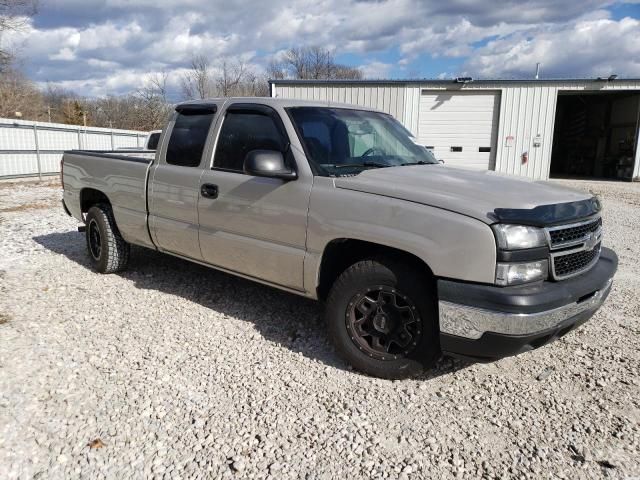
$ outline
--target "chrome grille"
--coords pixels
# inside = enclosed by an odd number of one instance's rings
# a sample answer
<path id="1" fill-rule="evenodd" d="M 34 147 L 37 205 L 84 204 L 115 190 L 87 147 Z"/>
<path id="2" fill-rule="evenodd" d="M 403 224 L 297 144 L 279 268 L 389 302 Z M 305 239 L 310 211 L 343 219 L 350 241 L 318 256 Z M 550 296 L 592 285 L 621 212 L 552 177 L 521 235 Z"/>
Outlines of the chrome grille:
<path id="1" fill-rule="evenodd" d="M 572 253 L 555 256 L 553 259 L 553 270 L 555 278 L 563 278 L 570 276 L 576 272 L 580 272 L 588 268 L 594 261 L 598 259 L 600 252 L 600 244 L 597 244 L 596 247 L 591 250 L 582 250 Z"/>
<path id="2" fill-rule="evenodd" d="M 550 244 L 552 248 L 558 246 L 570 244 L 576 242 L 581 242 L 587 234 L 597 232 L 602 226 L 602 218 L 598 218 L 593 220 L 573 226 L 565 227 L 556 227 L 548 229 L 549 233 Z"/>
<path id="3" fill-rule="evenodd" d="M 547 237 L 551 251 L 550 257 L 551 275 L 556 280 L 561 280 L 575 276 L 588 270 L 594 266 L 600 256 L 602 236 L 602 220 L 600 216 L 586 221 L 573 224 L 546 228 Z"/>

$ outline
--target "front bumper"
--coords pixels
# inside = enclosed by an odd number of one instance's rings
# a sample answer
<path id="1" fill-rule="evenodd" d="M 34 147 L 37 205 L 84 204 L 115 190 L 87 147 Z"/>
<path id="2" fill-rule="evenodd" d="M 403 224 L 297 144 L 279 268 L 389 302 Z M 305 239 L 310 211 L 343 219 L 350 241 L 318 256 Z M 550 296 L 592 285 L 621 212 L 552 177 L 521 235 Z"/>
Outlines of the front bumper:
<path id="1" fill-rule="evenodd" d="M 558 338 L 585 322 L 598 310 L 609 294 L 618 261 L 616 253 L 603 247 L 599 260 L 593 268 L 581 275 L 561 282 L 540 282 L 536 284 L 508 287 L 489 286 L 442 280 L 438 280 L 440 335 L 442 353 L 479 360 L 489 360 L 512 355 L 537 348 Z"/>

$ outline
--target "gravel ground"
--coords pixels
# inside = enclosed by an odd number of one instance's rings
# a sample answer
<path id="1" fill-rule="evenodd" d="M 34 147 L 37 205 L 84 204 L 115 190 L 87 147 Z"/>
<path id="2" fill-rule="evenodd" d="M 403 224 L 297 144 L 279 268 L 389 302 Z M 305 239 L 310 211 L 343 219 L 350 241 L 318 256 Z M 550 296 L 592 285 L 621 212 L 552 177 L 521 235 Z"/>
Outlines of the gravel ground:
<path id="1" fill-rule="evenodd" d="M 640 476 L 640 299 L 639 184 L 603 182 L 561 182 L 600 193 L 605 205 L 606 243 L 620 255 L 620 267 L 609 301 L 589 323 L 552 345 L 527 354 L 488 364 L 468 364 L 446 359 L 425 377 L 407 381 L 385 381 L 356 374 L 337 359 L 326 339 L 319 306 L 312 302 L 144 249 L 133 249 L 129 271 L 115 275 L 97 275 L 88 268 L 83 235 L 76 232 L 77 223 L 59 208 L 60 191 L 55 183 L 0 183 L 0 478 L 184 478 L 188 477 L 245 478 L 475 478 L 484 477 L 631 478 Z"/>

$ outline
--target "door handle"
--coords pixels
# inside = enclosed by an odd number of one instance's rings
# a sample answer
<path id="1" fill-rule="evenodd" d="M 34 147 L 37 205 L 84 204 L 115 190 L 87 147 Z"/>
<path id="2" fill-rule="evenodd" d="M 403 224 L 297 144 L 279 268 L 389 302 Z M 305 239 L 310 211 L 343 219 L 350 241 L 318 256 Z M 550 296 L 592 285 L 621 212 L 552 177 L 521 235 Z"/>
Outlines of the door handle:
<path id="1" fill-rule="evenodd" d="M 201 186 L 200 192 L 202 196 L 206 198 L 210 198 L 214 199 L 218 197 L 218 186 L 213 184 L 206 183 Z"/>

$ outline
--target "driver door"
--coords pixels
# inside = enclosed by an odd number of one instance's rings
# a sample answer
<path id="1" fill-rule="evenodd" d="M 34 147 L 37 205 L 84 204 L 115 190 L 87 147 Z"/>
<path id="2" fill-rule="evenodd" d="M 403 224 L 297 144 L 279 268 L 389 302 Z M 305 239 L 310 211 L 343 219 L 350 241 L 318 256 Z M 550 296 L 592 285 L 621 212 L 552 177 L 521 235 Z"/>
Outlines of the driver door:
<path id="1" fill-rule="evenodd" d="M 244 173 L 243 166 L 246 155 L 250 150 L 278 150 L 284 152 L 290 162 L 295 162 L 288 146 L 289 141 L 279 114 L 269 106 L 255 104 L 234 104 L 227 109 L 218 136 L 212 169 L 205 169 L 200 181 L 202 186 L 207 185 L 215 190 L 215 196 L 200 196 L 198 204 L 200 249 L 206 262 L 226 269 L 275 284 L 303 291 L 303 265 L 306 243 L 307 211 L 312 183 L 312 176 L 303 176 L 291 181 L 273 178 L 255 177 Z"/>

